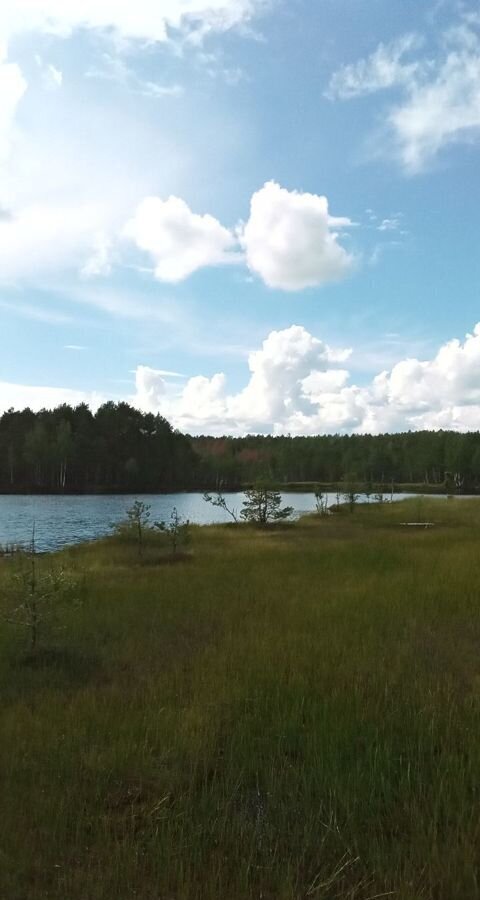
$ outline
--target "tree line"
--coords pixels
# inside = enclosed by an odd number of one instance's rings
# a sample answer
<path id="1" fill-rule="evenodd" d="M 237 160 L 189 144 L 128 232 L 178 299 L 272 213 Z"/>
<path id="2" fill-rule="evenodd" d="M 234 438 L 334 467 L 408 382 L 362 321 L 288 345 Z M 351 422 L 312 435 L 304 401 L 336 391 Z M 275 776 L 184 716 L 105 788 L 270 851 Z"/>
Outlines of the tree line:
<path id="1" fill-rule="evenodd" d="M 346 481 L 389 487 L 393 481 L 397 485 L 418 485 L 451 491 L 470 491 L 480 487 L 480 432 L 459 433 L 451 431 L 420 431 L 378 435 L 326 435 L 298 437 L 284 436 L 213 437 L 192 438 L 192 446 L 202 459 L 211 479 L 226 490 L 235 488 L 239 484 L 250 484 L 263 479 L 279 485 L 300 485 L 306 483 L 336 485 Z"/>
<path id="2" fill-rule="evenodd" d="M 189 438 L 174 430 L 162 416 L 142 413 L 125 403 L 107 402 L 94 413 L 84 403 L 74 407 L 63 405 L 52 411 L 9 410 L 0 417 L 0 489 L 4 492 L 116 492 L 159 491 L 194 487 L 199 477 L 199 469 L 202 464 Z"/>
<path id="3" fill-rule="evenodd" d="M 375 485 L 415 485 L 450 491 L 474 491 L 480 488 L 480 432 L 425 431 L 378 435 L 323 435 L 307 437 L 272 436 L 220 437 L 192 437 L 175 430 L 163 416 L 140 412 L 126 403 L 107 402 L 94 413 L 84 403 L 74 407 L 63 405 L 52 411 L 10 410 L 0 416 L 0 492 L 151 492 L 175 490 L 236 489 L 260 481 L 286 486 L 307 483 L 334 485 L 346 480 Z"/>

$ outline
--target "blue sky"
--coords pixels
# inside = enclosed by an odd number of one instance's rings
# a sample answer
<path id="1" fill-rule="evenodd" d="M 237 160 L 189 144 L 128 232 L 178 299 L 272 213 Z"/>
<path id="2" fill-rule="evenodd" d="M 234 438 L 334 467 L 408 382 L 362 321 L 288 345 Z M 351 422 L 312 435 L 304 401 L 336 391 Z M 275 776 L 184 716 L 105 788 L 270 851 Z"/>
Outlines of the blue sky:
<path id="1" fill-rule="evenodd" d="M 478 3 L 447 0 L 423 4 L 409 0 L 141 0 L 3 0 L 0 19 L 0 408 L 124 399 L 168 417 L 178 427 L 196 433 L 317 433 L 450 427 L 461 430 L 480 427 L 480 329 L 477 335 L 479 281 L 480 17 Z"/>

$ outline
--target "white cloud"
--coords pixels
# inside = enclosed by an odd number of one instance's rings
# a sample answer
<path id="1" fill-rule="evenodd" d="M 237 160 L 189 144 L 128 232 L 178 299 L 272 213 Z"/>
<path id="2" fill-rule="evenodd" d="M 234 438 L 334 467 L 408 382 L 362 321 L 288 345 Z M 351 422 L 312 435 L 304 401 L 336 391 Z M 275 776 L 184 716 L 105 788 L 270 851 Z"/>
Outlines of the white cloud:
<path id="1" fill-rule="evenodd" d="M 35 61 L 40 71 L 41 71 L 43 83 L 47 90 L 54 90 L 63 86 L 63 72 L 51 63 L 45 63 L 41 56 L 39 54 L 35 54 Z"/>
<path id="2" fill-rule="evenodd" d="M 423 67 L 419 62 L 405 62 L 404 57 L 421 46 L 422 42 L 419 36 L 414 34 L 406 34 L 399 39 L 388 44 L 380 44 L 370 56 L 355 63 L 343 66 L 332 75 L 326 95 L 331 99 L 348 99 L 372 93 L 399 85 L 409 85 Z"/>
<path id="3" fill-rule="evenodd" d="M 329 215 L 327 198 L 309 193 L 289 192 L 273 181 L 265 184 L 263 188 L 253 195 L 249 219 L 240 232 L 241 245 L 245 248 L 247 263 L 251 271 L 260 276 L 269 287 L 290 291 L 295 291 L 337 280 L 349 273 L 354 259 L 340 244 L 338 230 L 352 224 L 348 218 L 334 218 Z"/>
<path id="4" fill-rule="evenodd" d="M 135 94 L 160 99 L 168 97 L 178 97 L 183 95 L 184 91 L 183 87 L 177 83 L 163 84 L 142 78 L 126 62 L 124 56 L 103 52 L 101 64 L 93 66 L 86 71 L 85 76 L 87 78 L 116 82 Z"/>
<path id="5" fill-rule="evenodd" d="M 112 34 L 118 39 L 141 41 L 145 43 L 163 42 L 168 39 L 170 29 L 181 29 L 198 37 L 213 31 L 225 31 L 249 22 L 260 11 L 266 6 L 265 0 L 134 0 L 48 0 L 2 0 L 0 11 L 0 35 L 5 41 L 16 35 L 31 32 L 43 32 L 66 38 L 79 29 L 89 29 Z"/>
<path id="6" fill-rule="evenodd" d="M 58 88 L 62 86 L 63 82 L 63 75 L 62 71 L 58 69 L 52 64 L 47 64 L 47 74 L 50 82 L 53 86 Z"/>
<path id="7" fill-rule="evenodd" d="M 102 216 L 102 211 L 95 205 L 86 205 L 78 207 L 60 207 L 44 205 L 33 205 L 24 208 L 9 219 L 0 219 L 0 279 L 3 283 L 22 281 L 80 266 L 82 260 L 88 260 L 85 266 L 86 274 L 94 274 L 94 269 L 99 271 L 101 264 L 101 250 L 95 240 L 92 249 L 92 234 L 98 221 Z"/>
<path id="8" fill-rule="evenodd" d="M 143 365 L 137 367 L 135 374 L 136 394 L 136 405 L 145 411 L 152 411 L 157 412 L 163 404 L 166 392 L 166 384 L 162 372 Z"/>
<path id="9" fill-rule="evenodd" d="M 254 423 L 261 428 L 268 422 L 275 423 L 288 420 L 295 411 L 309 408 L 310 402 L 304 388 L 305 379 L 313 373 L 318 377 L 319 373 L 325 374 L 333 358 L 338 359 L 337 353 L 333 351 L 322 341 L 313 336 L 302 326 L 294 325 L 287 329 L 271 332 L 263 343 L 262 348 L 249 354 L 250 379 L 246 388 L 234 397 L 229 398 L 229 413 L 236 420 Z"/>
<path id="10" fill-rule="evenodd" d="M 240 225 L 235 234 L 210 215 L 198 215 L 191 210 L 184 200 L 173 196 L 164 201 L 158 197 L 145 197 L 122 234 L 152 258 L 157 279 L 166 282 L 180 282 L 202 267 L 245 261 L 250 270 L 261 277 L 267 286 L 289 291 L 295 291 L 340 279 L 350 272 L 354 259 L 339 243 L 339 230 L 353 224 L 348 218 L 336 218 L 329 215 L 326 197 L 286 190 L 274 182 L 268 182 L 251 199 L 250 216 L 246 224 Z"/>
<path id="11" fill-rule="evenodd" d="M 219 420 L 226 414 L 226 406 L 225 395 L 226 379 L 224 373 L 219 373 L 210 378 L 196 376 L 189 379 L 182 392 L 180 415 L 190 416 L 193 409 L 196 421 L 208 420 L 211 416 L 215 420 Z"/>
<path id="12" fill-rule="evenodd" d="M 112 264 L 113 242 L 104 232 L 98 232 L 94 238 L 92 251 L 81 270 L 81 274 L 86 277 L 104 276 L 110 274 L 112 269 Z"/>
<path id="13" fill-rule="evenodd" d="M 396 364 L 390 372 L 383 372 L 374 379 L 372 394 L 374 401 L 405 412 L 412 421 L 421 421 L 426 414 L 429 420 L 439 414 L 444 416 L 446 410 L 462 407 L 477 407 L 477 413 L 480 408 L 480 324 L 476 324 L 472 334 L 468 334 L 464 342 L 454 339 L 443 345 L 431 361 L 420 361 L 416 359 L 406 359 Z"/>
<path id="14" fill-rule="evenodd" d="M 124 61 L 137 62 L 139 55 L 118 53 L 123 42 L 139 41 L 127 50 L 141 51 L 145 43 L 173 39 L 177 41 L 193 34 L 224 31 L 247 23 L 267 4 L 262 0 L 95 0 L 2 0 L 0 10 L 0 282 L 44 286 L 49 278 L 70 275 L 73 281 L 78 273 L 88 277 L 109 274 L 115 259 L 114 251 L 121 229 L 141 199 L 159 190 L 167 194 L 191 189 L 196 180 L 196 167 L 204 165 L 206 155 L 222 170 L 224 146 L 231 140 L 228 126 L 218 137 L 213 154 L 203 135 L 211 131 L 212 113 L 207 104 L 200 122 L 193 122 L 188 112 L 189 97 L 185 99 L 180 124 L 171 104 L 166 103 L 160 122 L 152 113 L 151 104 L 139 102 L 140 110 L 125 95 L 121 103 L 105 102 L 105 97 L 86 86 L 80 101 L 74 74 L 83 56 L 75 50 L 67 84 L 56 59 L 47 57 L 56 43 L 40 41 L 39 35 L 48 33 L 62 40 L 85 28 L 112 39 L 113 43 L 89 42 L 88 50 L 113 68 L 106 76 L 122 79 L 129 92 L 155 98 L 179 97 L 183 88 L 174 81 L 165 83 L 143 78 Z M 29 80 L 28 91 L 20 109 L 21 117 L 15 115 L 28 86 L 18 63 L 7 61 L 7 48 L 25 61 L 29 52 L 39 71 Z M 132 114 L 134 118 L 135 141 L 118 141 L 118 135 L 132 132 Z M 227 233 L 219 227 L 212 240 Z"/>
<path id="15" fill-rule="evenodd" d="M 157 197 L 147 197 L 141 202 L 133 218 L 124 229 L 124 236 L 134 242 L 139 249 L 149 254 L 153 259 L 156 278 L 161 281 L 175 283 L 184 279 L 202 267 L 218 265 L 232 261 L 232 251 L 235 245 L 235 239 L 232 233 L 210 215 L 199 215 L 192 212 L 183 199 L 172 196 L 165 201 Z"/>
<path id="16" fill-rule="evenodd" d="M 210 379 L 203 376 L 195 376 L 189 379 L 181 392 L 176 395 L 175 405 L 176 409 L 175 421 L 181 422 L 193 422 L 201 429 L 202 423 L 214 423 L 224 421 L 227 415 L 227 407 L 225 394 L 226 380 L 224 374 L 220 373 L 215 375 Z M 140 366 L 136 368 L 135 377 L 136 394 L 133 400 L 134 404 L 145 411 L 156 412 L 160 411 L 165 415 L 173 413 L 170 386 L 165 377 L 171 374 L 145 366 Z"/>
<path id="17" fill-rule="evenodd" d="M 311 371 L 301 382 L 303 394 L 308 397 L 311 402 L 321 402 L 321 398 L 326 394 L 331 393 L 335 393 L 347 385 L 349 377 L 349 371 L 340 369 L 332 369 L 325 371 Z"/>
<path id="18" fill-rule="evenodd" d="M 378 433 L 390 431 L 445 428 L 461 431 L 480 428 L 480 322 L 463 342 L 457 339 L 446 342 L 431 359 L 406 358 L 374 377 L 369 384 L 360 386 L 350 382 L 349 371 L 336 365 L 347 358 L 349 351 L 333 349 L 299 325 L 270 333 L 259 349 L 251 353 L 248 360 L 249 378 L 244 388 L 236 393 L 229 393 L 226 376 L 221 372 L 208 377 L 198 375 L 188 379 L 182 388 L 169 380 L 179 374 L 139 365 L 135 373 L 136 394 L 128 399 L 139 408 L 164 415 L 178 428 L 193 433 L 217 434 L 272 433 L 310 434 L 343 432 Z M 66 388 L 31 386 L 0 382 L 0 411 L 13 407 L 50 408 L 62 403 L 76 404 L 85 401 L 96 408 L 104 399 L 100 394 Z"/>
<path id="19" fill-rule="evenodd" d="M 147 195 L 153 180 L 168 183 L 187 165 L 181 146 L 175 153 L 164 135 L 142 122 L 136 124 L 136 145 L 116 141 L 115 134 L 122 133 L 130 127 L 131 121 L 115 108 L 101 110 L 93 105 L 72 109 L 65 91 L 58 91 L 47 101 L 41 89 L 36 116 L 27 128 L 23 120 L 18 136 L 7 115 L 7 105 L 1 106 L 3 66 L 0 66 L 0 282 L 10 282 L 44 284 L 47 275 L 58 277 L 68 271 L 74 275 L 79 272 L 87 276 L 108 275 L 116 257 L 115 246 L 122 228 L 141 197 Z M 155 140 L 161 172 L 150 149 Z M 38 103 L 31 87 L 30 109 Z M 44 113 L 49 123 L 48 129 L 43 127 Z M 7 154 L 13 139 L 15 152 Z M 72 125 L 65 131 L 66 116 Z M 91 134 L 92 141 L 84 139 Z"/>
<path id="20" fill-rule="evenodd" d="M 250 377 L 246 387 L 235 395 L 228 395 L 225 374 L 219 373 L 210 378 L 198 376 L 189 379 L 181 391 L 171 391 L 165 379 L 154 370 L 139 366 L 136 375 L 136 395 L 133 401 L 142 408 L 160 411 L 185 430 L 213 433 L 282 430 L 299 413 L 309 414 L 313 408 L 308 395 L 318 389 L 319 380 L 315 386 L 314 379 L 325 377 L 325 387 L 343 384 L 348 373 L 330 368 L 340 360 L 346 360 L 350 350 L 334 350 L 300 326 L 294 325 L 287 329 L 271 332 L 258 350 L 251 352 L 248 361 Z"/>
<path id="21" fill-rule="evenodd" d="M 406 102 L 392 109 L 389 115 L 389 123 L 394 135 L 401 161 L 405 168 L 412 172 L 420 171 L 446 145 L 480 137 L 480 39 L 474 30 L 463 28 L 454 30 L 447 35 L 447 55 L 437 68 L 433 77 L 425 82 L 415 83 L 411 89 Z"/>
<path id="22" fill-rule="evenodd" d="M 479 24 L 477 19 L 471 17 L 462 19 L 460 25 L 445 32 L 436 59 L 423 58 L 414 62 L 405 62 L 403 56 L 417 46 L 413 36 L 407 36 L 387 46 L 380 45 L 371 57 L 341 69 L 331 77 L 328 96 L 346 99 L 374 92 L 384 88 L 397 86 L 403 91 L 404 97 L 401 102 L 390 107 L 386 113 L 387 126 L 384 136 L 385 150 L 394 154 L 406 171 L 413 173 L 421 171 L 447 145 L 477 139 L 480 135 L 480 47 Z M 382 136 L 378 133 L 375 137 L 376 148 Z"/>
<path id="23" fill-rule="evenodd" d="M 29 407 L 34 412 L 44 408 L 51 409 L 63 404 L 77 405 L 86 402 L 92 409 L 96 409 L 105 400 L 96 392 L 79 391 L 65 388 L 24 385 L 0 381 L 0 414 L 11 408 L 19 410 Z"/>
<path id="24" fill-rule="evenodd" d="M 10 153 L 15 115 L 19 104 L 27 88 L 27 83 L 18 64 L 6 62 L 6 49 L 0 45 L 0 163 L 4 163 Z"/>
<path id="25" fill-rule="evenodd" d="M 348 370 L 334 367 L 336 363 L 347 358 L 348 351 L 334 350 L 300 326 L 271 332 L 260 349 L 249 355 L 250 377 L 245 387 L 236 394 L 228 394 L 225 375 L 220 373 L 210 378 L 199 376 L 190 379 L 181 391 L 174 390 L 156 370 L 139 367 L 136 378 L 137 393 L 133 400 L 140 407 L 165 414 L 178 427 L 193 433 L 236 434 L 252 432 L 305 434 L 345 432 L 374 433 L 389 431 L 430 428 L 475 429 L 480 428 L 480 322 L 463 342 L 455 339 L 444 344 L 431 360 L 405 359 L 379 374 L 366 386 L 351 384 Z"/>
<path id="26" fill-rule="evenodd" d="M 389 218 L 384 218 L 381 222 L 377 227 L 377 230 L 382 232 L 393 231 L 397 231 L 400 226 L 400 217 L 391 217 Z"/>

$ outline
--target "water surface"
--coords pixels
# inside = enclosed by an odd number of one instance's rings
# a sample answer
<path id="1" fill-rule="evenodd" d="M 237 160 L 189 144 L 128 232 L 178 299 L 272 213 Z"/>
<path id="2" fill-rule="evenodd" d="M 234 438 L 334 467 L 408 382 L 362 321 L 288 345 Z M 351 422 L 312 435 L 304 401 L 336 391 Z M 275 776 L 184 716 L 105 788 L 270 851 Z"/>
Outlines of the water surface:
<path id="1" fill-rule="evenodd" d="M 32 527 L 35 522 L 36 544 L 38 550 L 46 551 L 104 536 L 110 532 L 115 524 L 125 518 L 126 511 L 137 497 L 151 506 L 151 521 L 168 519 L 174 506 L 180 515 L 193 523 L 201 525 L 231 521 L 230 517 L 223 511 L 205 502 L 201 493 L 173 493 L 158 495 L 84 495 L 80 496 L 36 495 L 0 495 L 0 546 L 7 543 L 26 544 L 31 540 Z M 293 506 L 295 517 L 315 509 L 315 500 L 313 492 L 305 493 L 286 493 L 282 494 L 284 505 Z M 228 505 L 240 511 L 244 497 L 242 493 L 225 494 Z M 336 494 L 328 494 L 328 505 L 335 503 Z M 393 499 L 400 500 L 413 495 L 407 494 L 396 494 Z"/>

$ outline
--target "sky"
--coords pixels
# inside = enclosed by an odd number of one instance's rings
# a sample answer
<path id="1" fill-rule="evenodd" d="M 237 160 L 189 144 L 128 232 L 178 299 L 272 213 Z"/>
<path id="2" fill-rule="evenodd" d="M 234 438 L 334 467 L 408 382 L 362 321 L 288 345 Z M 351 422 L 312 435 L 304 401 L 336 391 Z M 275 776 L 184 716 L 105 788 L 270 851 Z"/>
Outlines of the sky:
<path id="1" fill-rule="evenodd" d="M 480 5 L 469 0 L 179 0 L 2 0 L 0 11 L 0 410 L 125 400 L 142 409 L 164 415 L 176 427 L 193 434 L 272 434 L 375 433 L 425 428 L 480 429 L 480 227 Z"/>

